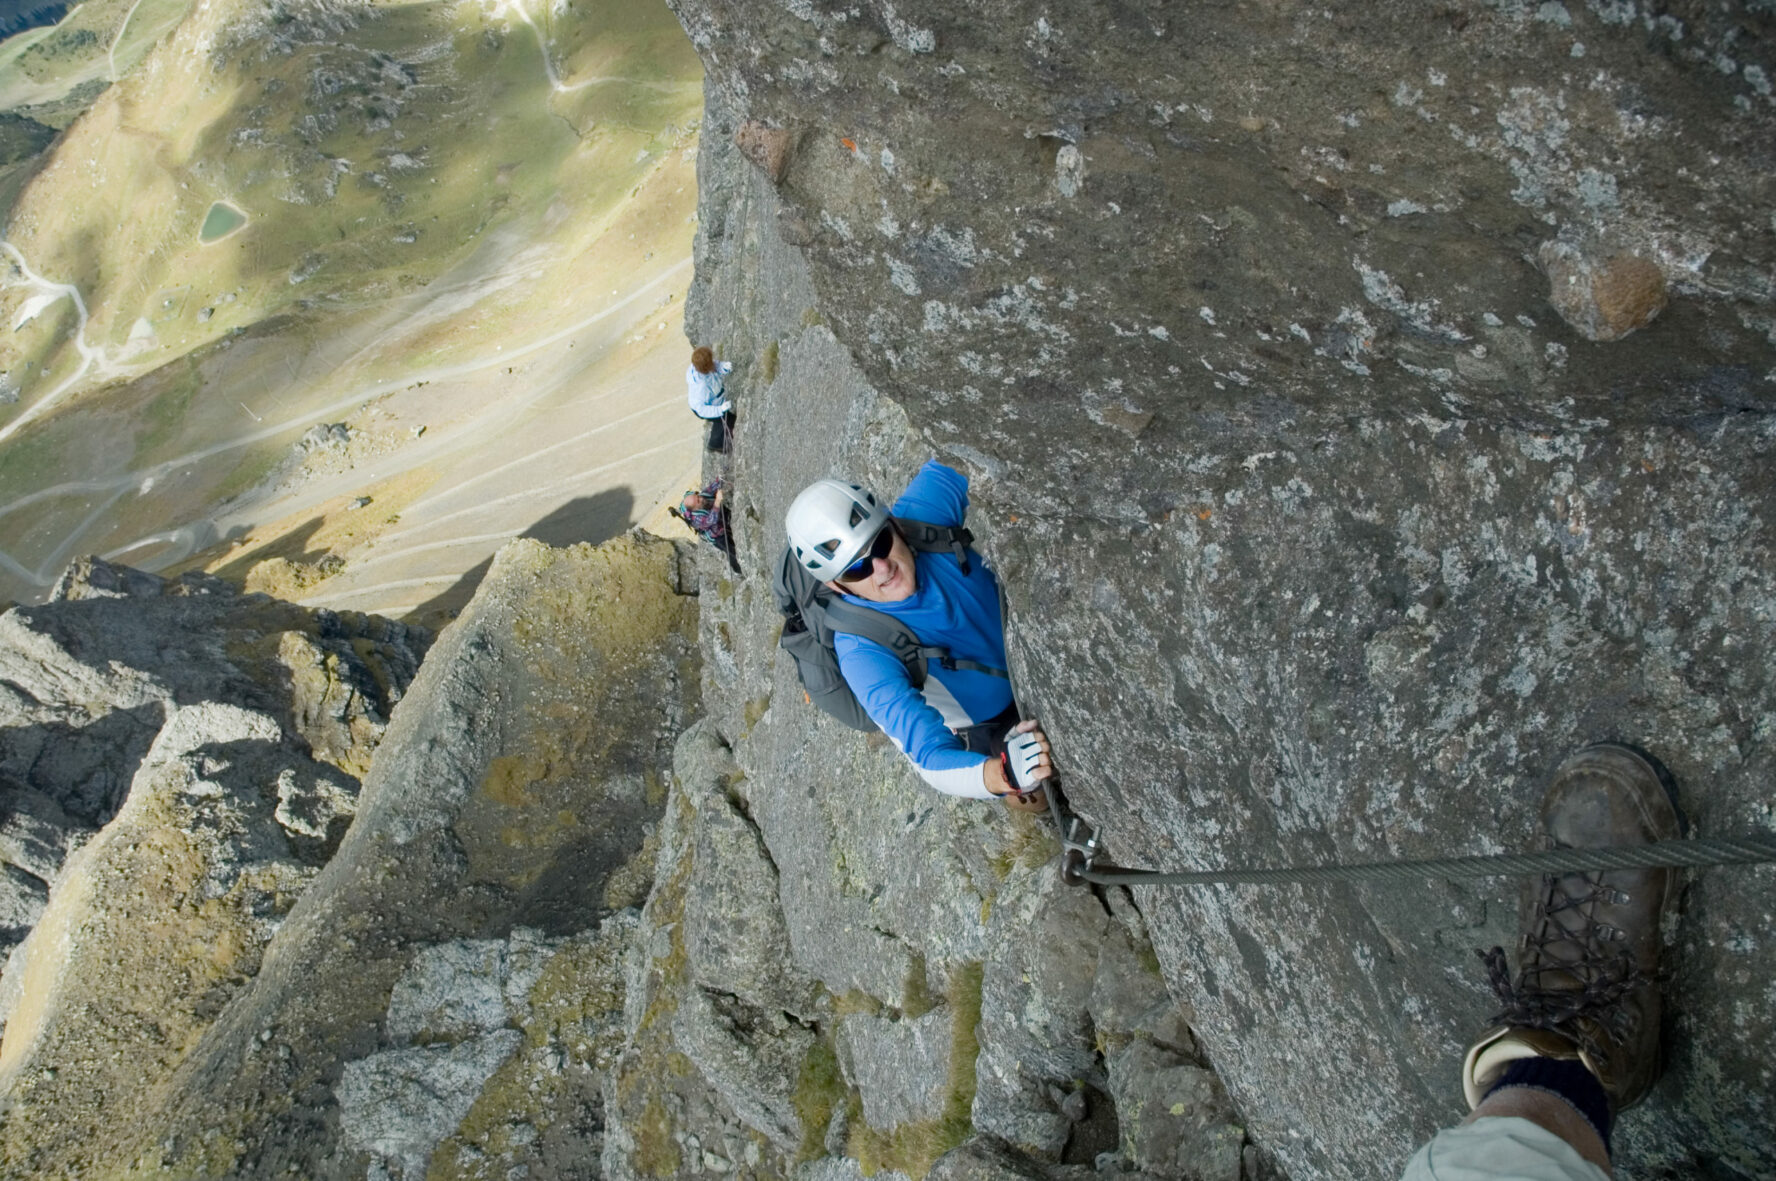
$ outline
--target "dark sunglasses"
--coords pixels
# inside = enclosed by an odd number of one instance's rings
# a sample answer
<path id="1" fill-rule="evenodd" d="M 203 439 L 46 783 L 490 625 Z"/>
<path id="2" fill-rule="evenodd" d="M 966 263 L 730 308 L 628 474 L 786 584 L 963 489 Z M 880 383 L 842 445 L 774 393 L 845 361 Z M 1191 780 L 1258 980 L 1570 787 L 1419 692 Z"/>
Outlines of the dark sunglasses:
<path id="1" fill-rule="evenodd" d="M 892 527 L 885 525 L 876 535 L 867 552 L 838 575 L 838 580 L 850 582 L 862 581 L 870 576 L 875 561 L 887 558 L 892 550 L 894 535 Z"/>

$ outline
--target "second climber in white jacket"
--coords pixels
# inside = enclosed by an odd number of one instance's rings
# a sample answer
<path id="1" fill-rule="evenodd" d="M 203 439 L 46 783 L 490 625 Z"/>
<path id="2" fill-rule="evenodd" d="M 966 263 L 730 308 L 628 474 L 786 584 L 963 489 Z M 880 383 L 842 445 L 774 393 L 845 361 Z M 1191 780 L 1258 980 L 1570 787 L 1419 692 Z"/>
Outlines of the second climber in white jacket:
<path id="1" fill-rule="evenodd" d="M 733 405 L 726 392 L 723 377 L 734 369 L 731 362 L 716 363 L 709 347 L 698 347 L 693 351 L 691 363 L 686 372 L 688 403 L 695 416 L 710 422 L 706 450 L 712 452 L 722 451 L 734 421 Z"/>

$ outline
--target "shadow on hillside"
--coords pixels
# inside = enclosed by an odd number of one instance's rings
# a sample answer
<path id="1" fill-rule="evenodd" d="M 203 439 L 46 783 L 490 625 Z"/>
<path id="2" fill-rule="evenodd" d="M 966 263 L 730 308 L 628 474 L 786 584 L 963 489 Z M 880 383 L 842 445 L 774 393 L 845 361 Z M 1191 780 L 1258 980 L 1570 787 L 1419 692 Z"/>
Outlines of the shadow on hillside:
<path id="1" fill-rule="evenodd" d="M 324 547 L 311 550 L 307 545 L 325 522 L 324 515 L 317 515 L 299 526 L 275 537 L 261 545 L 246 550 L 213 569 L 212 573 L 238 586 L 243 586 L 249 572 L 259 563 L 274 558 L 283 558 L 294 564 L 311 565 L 320 562 L 330 552 Z M 246 531 L 237 527 L 228 538 L 213 540 L 202 546 L 197 546 L 185 560 L 170 567 L 163 574 L 169 574 L 186 569 L 201 569 L 208 558 L 222 548 L 230 547 L 234 534 Z"/>
<path id="2" fill-rule="evenodd" d="M 581 543 L 598 544 L 628 529 L 634 505 L 634 495 L 628 487 L 620 487 L 568 501 L 517 536 L 537 540 L 554 547 L 563 547 Z M 492 563 L 491 557 L 475 565 L 445 591 L 418 605 L 402 617 L 402 622 L 425 626 L 435 633 L 457 616 L 473 596 Z"/>

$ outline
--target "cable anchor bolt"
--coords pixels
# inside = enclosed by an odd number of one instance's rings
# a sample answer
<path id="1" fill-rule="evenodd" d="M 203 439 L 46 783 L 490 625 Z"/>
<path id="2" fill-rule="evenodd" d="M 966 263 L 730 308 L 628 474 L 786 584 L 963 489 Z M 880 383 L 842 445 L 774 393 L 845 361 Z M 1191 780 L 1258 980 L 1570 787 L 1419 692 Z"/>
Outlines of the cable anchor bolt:
<path id="1" fill-rule="evenodd" d="M 1078 817 L 1071 817 L 1062 836 L 1063 854 L 1061 872 L 1062 880 L 1069 885 L 1085 885 L 1084 873 L 1090 871 L 1099 849 L 1098 839 L 1091 827 Z"/>

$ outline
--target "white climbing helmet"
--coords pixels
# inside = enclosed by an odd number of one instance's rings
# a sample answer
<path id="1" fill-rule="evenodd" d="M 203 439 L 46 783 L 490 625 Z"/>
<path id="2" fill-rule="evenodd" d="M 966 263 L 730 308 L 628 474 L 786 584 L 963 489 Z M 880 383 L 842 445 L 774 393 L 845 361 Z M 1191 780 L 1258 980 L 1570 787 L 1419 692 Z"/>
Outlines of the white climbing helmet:
<path id="1" fill-rule="evenodd" d="M 799 494 L 788 509 L 785 520 L 789 544 L 798 562 L 820 581 L 833 581 L 866 550 L 877 534 L 891 519 L 872 493 L 857 485 L 830 478 L 817 481 Z"/>

